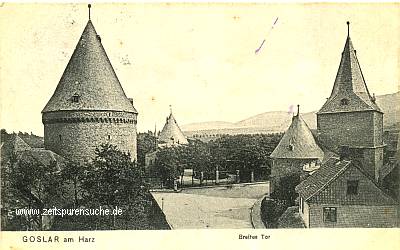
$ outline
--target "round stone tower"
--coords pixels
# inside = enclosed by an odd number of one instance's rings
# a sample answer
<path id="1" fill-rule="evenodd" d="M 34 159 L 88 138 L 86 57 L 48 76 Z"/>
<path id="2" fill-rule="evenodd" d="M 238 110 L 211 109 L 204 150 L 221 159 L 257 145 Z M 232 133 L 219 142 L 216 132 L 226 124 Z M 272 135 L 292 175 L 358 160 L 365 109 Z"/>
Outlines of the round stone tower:
<path id="1" fill-rule="evenodd" d="M 127 98 L 102 45 L 101 40 L 89 18 L 88 22 L 61 78 L 54 93 L 42 111 L 42 121 L 44 125 L 44 143 L 46 148 L 68 159 L 81 162 L 92 159 L 95 155 L 95 149 L 103 143 L 115 144 L 120 150 L 131 153 L 132 160 L 136 160 L 137 152 L 137 133 L 136 129 L 137 119 L 137 112 L 134 107 L 132 99 Z"/>

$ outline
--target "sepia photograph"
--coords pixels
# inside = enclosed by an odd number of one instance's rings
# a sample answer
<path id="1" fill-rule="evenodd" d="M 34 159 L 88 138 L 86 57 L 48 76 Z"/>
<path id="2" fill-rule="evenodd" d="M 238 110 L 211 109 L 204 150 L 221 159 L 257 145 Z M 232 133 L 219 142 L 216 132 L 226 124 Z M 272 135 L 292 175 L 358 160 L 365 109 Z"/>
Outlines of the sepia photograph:
<path id="1" fill-rule="evenodd" d="M 72 246 L 91 247 L 113 248 L 122 241 L 130 242 L 142 237 L 151 242 L 156 236 L 168 241 L 168 245 L 140 245 L 139 249 L 202 249 L 206 246 L 192 242 L 197 235 L 205 243 L 210 235 L 211 248 L 223 249 L 226 242 L 240 249 L 260 249 L 265 242 L 295 239 L 294 234 L 304 235 L 304 241 L 314 238 L 329 239 L 333 232 L 350 241 L 352 231 L 355 238 L 351 249 L 395 249 L 399 247 L 400 203 L 400 106 L 400 4 L 393 3 L 120 3 L 0 3 L 0 58 L 1 200 L 0 249 L 55 248 Z M 364 239 L 373 236 L 392 239 L 378 246 Z M 111 242 L 114 236 L 121 240 Z"/>

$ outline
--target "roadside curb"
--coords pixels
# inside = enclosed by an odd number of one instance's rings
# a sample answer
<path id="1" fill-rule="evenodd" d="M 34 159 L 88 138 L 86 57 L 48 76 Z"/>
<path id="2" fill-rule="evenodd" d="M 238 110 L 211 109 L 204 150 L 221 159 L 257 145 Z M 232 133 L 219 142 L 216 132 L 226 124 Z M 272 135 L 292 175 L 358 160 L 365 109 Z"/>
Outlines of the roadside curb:
<path id="1" fill-rule="evenodd" d="M 264 229 L 266 228 L 261 218 L 261 204 L 266 195 L 256 201 L 253 205 L 251 209 L 250 216 L 252 227 L 255 229 Z"/>

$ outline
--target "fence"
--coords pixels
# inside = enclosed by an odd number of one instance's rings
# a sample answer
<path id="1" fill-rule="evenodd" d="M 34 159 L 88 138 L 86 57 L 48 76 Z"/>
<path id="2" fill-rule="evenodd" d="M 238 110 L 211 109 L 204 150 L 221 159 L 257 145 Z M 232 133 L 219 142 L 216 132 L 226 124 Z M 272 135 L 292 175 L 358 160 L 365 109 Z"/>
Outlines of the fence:
<path id="1" fill-rule="evenodd" d="M 145 177 L 146 183 L 149 184 L 152 189 L 174 188 L 176 182 L 176 188 L 195 187 L 205 186 L 220 185 L 239 183 L 243 183 L 260 181 L 264 181 L 268 179 L 268 173 L 267 169 L 263 168 L 258 168 L 251 171 L 249 170 L 242 170 L 220 171 L 205 171 L 205 172 L 189 170 L 187 169 L 174 181 L 173 179 L 163 180 L 159 177 Z"/>

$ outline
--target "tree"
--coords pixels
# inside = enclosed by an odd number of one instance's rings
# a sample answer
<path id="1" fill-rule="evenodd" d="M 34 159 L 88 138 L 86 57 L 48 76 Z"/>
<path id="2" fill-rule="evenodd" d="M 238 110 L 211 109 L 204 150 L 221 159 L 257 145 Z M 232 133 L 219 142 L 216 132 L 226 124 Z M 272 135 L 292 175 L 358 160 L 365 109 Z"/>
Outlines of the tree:
<path id="1" fill-rule="evenodd" d="M 85 190 L 84 195 L 84 207 L 97 207 L 99 206 L 106 207 L 111 210 L 118 206 L 124 213 L 120 216 L 111 215 L 107 216 L 97 216 L 94 225 L 95 229 L 143 229 L 148 228 L 150 223 L 148 215 L 151 207 L 151 197 L 148 188 L 142 180 L 142 174 L 136 166 L 135 162 L 131 161 L 130 155 L 119 150 L 114 145 L 104 144 L 99 147 L 96 151 L 96 156 L 92 163 L 89 164 L 87 174 L 82 185 Z"/>
<path id="2" fill-rule="evenodd" d="M 147 153 L 154 152 L 156 149 L 156 138 L 150 130 L 149 132 L 145 133 L 139 133 L 137 139 L 137 153 L 138 165 L 142 167 L 145 165 L 145 156 Z"/>
<path id="3" fill-rule="evenodd" d="M 76 208 L 79 206 L 79 202 L 82 196 L 83 196 L 84 190 L 82 186 L 83 180 L 84 182 L 85 175 L 87 171 L 85 165 L 77 163 L 71 162 L 72 161 L 68 162 L 64 168 L 61 172 L 61 176 L 63 180 L 65 185 L 67 185 L 67 191 L 72 189 L 68 187 L 72 187 L 73 195 L 73 207 Z"/>
<path id="4" fill-rule="evenodd" d="M 295 205 L 295 201 L 297 197 L 297 193 L 295 192 L 295 188 L 300 182 L 300 175 L 298 174 L 294 174 L 280 178 L 275 188 L 274 187 L 274 191 L 271 195 L 271 198 L 279 200 L 284 200 L 290 206 L 291 206 Z"/>
<path id="5" fill-rule="evenodd" d="M 4 230 L 45 230 L 50 226 L 49 223 L 44 223 L 42 212 L 44 208 L 48 208 L 56 205 L 62 195 L 62 181 L 55 160 L 48 165 L 39 164 L 38 162 L 31 159 L 18 159 L 14 155 L 9 162 L 8 167 L 2 167 L 2 200 L 3 204 L 7 204 L 7 208 L 9 217 L 9 226 Z M 15 214 L 16 209 L 26 209 L 34 209 L 40 212 L 33 214 L 23 214 L 21 215 Z"/>
<path id="6" fill-rule="evenodd" d="M 179 160 L 178 153 L 179 147 L 168 147 L 160 149 L 157 153 L 155 163 L 150 171 L 155 175 L 160 177 L 166 187 L 172 187 L 173 183 L 173 180 L 177 178 L 181 173 L 182 169 L 179 167 L 182 161 Z"/>

